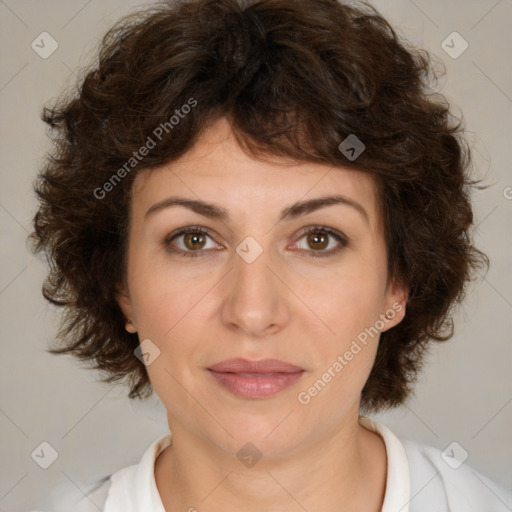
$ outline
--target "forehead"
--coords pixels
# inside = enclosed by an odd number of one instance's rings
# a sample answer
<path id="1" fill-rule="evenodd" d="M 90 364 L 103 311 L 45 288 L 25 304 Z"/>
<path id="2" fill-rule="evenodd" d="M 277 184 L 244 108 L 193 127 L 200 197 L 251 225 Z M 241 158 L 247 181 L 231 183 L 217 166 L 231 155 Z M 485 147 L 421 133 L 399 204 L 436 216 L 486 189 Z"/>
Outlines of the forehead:
<path id="1" fill-rule="evenodd" d="M 218 204 L 236 217 L 282 211 L 284 205 L 328 195 L 340 194 L 362 205 L 367 212 L 370 222 L 374 227 L 378 224 L 377 191 L 374 179 L 370 174 L 357 170 L 325 164 L 292 161 L 283 157 L 267 156 L 257 159 L 249 155 L 239 146 L 228 122 L 223 117 L 201 133 L 192 149 L 179 159 L 161 166 L 139 172 L 133 185 L 132 194 L 132 210 L 135 215 L 142 215 L 155 203 L 163 200 L 170 195 L 202 200 Z"/>

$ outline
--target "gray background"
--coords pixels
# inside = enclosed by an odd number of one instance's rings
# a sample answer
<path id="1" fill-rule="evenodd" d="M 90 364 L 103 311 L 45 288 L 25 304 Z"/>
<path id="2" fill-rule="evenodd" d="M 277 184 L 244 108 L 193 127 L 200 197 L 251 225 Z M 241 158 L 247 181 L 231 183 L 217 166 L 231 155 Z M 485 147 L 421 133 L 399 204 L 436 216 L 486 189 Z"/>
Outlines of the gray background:
<path id="1" fill-rule="evenodd" d="M 35 506 L 58 481 L 79 483 L 103 475 L 135 462 L 154 439 L 167 431 L 165 416 L 154 399 L 145 404 L 133 404 L 125 397 L 126 389 L 96 383 L 94 372 L 84 370 L 68 357 L 49 355 L 43 351 L 55 334 L 58 318 L 54 309 L 46 305 L 39 291 L 46 271 L 43 262 L 26 251 L 26 238 L 36 206 L 31 186 L 41 158 L 48 146 L 44 125 L 39 119 L 42 106 L 75 80 L 75 67 L 89 63 L 99 38 L 114 21 L 142 2 L 128 1 L 0 0 L 0 113 L 0 168 L 2 184 L 0 191 L 0 334 L 2 339 L 0 414 L 0 510 L 21 511 Z M 418 384 L 415 397 L 398 410 L 377 417 L 399 434 L 443 449 L 455 440 L 469 453 L 468 463 L 506 486 L 512 485 L 511 444 L 512 420 L 511 345 L 512 313 L 512 176 L 510 154 L 512 83 L 510 63 L 512 8 L 511 0 L 386 0 L 373 3 L 411 42 L 425 47 L 445 63 L 447 73 L 438 86 L 451 102 L 456 113 L 462 111 L 472 146 L 475 164 L 491 186 L 475 195 L 476 242 L 491 258 L 491 268 L 486 278 L 475 284 L 463 308 L 455 315 L 456 335 L 450 342 L 434 348 Z M 43 440 L 48 442 L 58 451 L 58 458 L 46 471 L 38 466 L 30 455 Z M 455 30 L 470 44 L 467 50 L 457 58 L 450 57 L 440 45 Z M 44 60 L 30 46 L 44 30 L 58 42 L 58 49 Z"/>

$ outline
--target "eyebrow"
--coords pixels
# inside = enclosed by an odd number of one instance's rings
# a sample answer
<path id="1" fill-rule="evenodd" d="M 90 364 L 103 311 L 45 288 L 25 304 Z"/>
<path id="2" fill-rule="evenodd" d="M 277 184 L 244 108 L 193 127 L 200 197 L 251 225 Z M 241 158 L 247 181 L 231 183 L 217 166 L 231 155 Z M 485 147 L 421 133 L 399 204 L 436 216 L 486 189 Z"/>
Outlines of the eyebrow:
<path id="1" fill-rule="evenodd" d="M 350 207 L 359 213 L 369 226 L 369 216 L 363 206 L 348 197 L 341 195 L 328 195 L 309 200 L 297 202 L 283 209 L 281 213 L 279 221 L 287 220 L 291 220 L 326 207 L 340 204 Z M 145 215 L 145 219 L 164 209 L 176 206 L 185 207 L 205 217 L 215 220 L 225 222 L 229 221 L 230 217 L 228 211 L 217 205 L 200 200 L 196 200 L 179 197 L 169 197 L 149 207 Z"/>

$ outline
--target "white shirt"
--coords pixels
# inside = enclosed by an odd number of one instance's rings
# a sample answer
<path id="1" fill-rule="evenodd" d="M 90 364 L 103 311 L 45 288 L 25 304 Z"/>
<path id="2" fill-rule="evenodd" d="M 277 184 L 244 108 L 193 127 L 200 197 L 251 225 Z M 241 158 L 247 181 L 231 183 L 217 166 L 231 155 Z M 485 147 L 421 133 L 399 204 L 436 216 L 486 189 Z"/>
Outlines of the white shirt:
<path id="1" fill-rule="evenodd" d="M 385 425 L 361 416 L 360 421 L 362 425 L 380 435 L 385 444 L 387 455 L 387 478 L 384 502 L 381 512 L 510 512 L 512 508 L 512 491 L 507 491 L 467 465 L 456 460 L 454 451 L 449 450 L 442 456 L 442 451 L 408 440 L 399 440 Z M 139 463 L 122 469 L 88 487 L 80 486 L 87 496 L 77 489 L 65 492 L 56 489 L 45 507 L 32 512 L 98 512 L 98 508 L 104 512 L 165 512 L 155 481 L 154 468 L 158 455 L 171 444 L 172 438 L 170 433 L 152 443 L 142 457 Z"/>

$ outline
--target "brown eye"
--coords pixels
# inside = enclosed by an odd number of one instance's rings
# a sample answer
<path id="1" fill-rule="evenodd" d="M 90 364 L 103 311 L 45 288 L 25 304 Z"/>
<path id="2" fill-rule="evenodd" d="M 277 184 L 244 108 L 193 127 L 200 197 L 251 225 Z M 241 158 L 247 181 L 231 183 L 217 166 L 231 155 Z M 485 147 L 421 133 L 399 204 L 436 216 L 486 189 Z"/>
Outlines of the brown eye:
<path id="1" fill-rule="evenodd" d="M 295 245 L 300 251 L 306 253 L 312 257 L 326 257 L 335 255 L 343 249 L 348 243 L 346 238 L 340 233 L 329 228 L 317 227 L 308 228 Z M 305 239 L 305 244 L 300 243 L 301 239 Z"/>
<path id="2" fill-rule="evenodd" d="M 206 238 L 204 234 L 198 233 L 188 233 L 184 235 L 183 240 L 184 244 L 187 248 L 191 250 L 195 250 L 202 249 L 205 244 Z"/>
<path id="3" fill-rule="evenodd" d="M 321 250 L 325 249 L 328 245 L 329 241 L 328 239 L 328 235 L 324 234 L 321 232 L 316 232 L 307 235 L 307 241 L 311 248 L 317 250 Z"/>
<path id="4" fill-rule="evenodd" d="M 209 252 L 208 249 L 217 249 L 218 247 L 213 241 L 212 236 L 204 229 L 200 227 L 189 227 L 180 230 L 168 236 L 163 240 L 163 244 L 169 252 L 183 256 L 193 257 L 202 256 Z M 207 245 L 210 240 L 210 246 Z"/>

